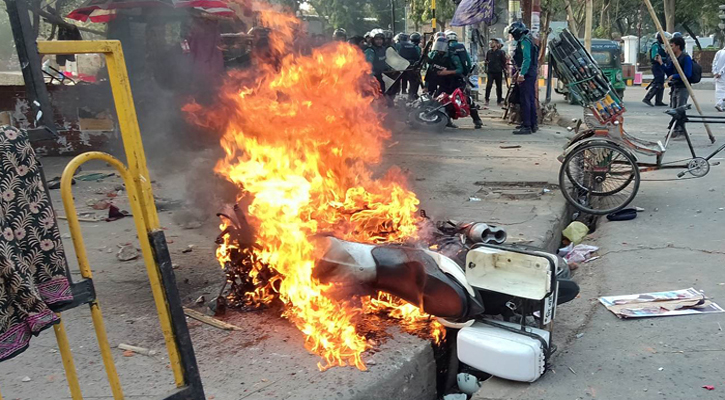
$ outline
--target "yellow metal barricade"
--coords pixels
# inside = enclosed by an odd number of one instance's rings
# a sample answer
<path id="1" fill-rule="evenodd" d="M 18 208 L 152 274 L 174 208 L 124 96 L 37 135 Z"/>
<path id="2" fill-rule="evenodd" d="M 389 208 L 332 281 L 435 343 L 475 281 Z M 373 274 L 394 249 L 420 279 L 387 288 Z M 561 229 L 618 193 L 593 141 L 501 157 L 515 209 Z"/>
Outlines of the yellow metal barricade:
<path id="1" fill-rule="evenodd" d="M 43 54 L 80 54 L 97 53 L 104 54 L 128 166 L 107 153 L 97 152 L 87 152 L 76 157 L 66 166 L 61 179 L 61 194 L 80 271 L 84 281 L 80 282 L 90 287 L 88 300 L 80 302 L 89 304 L 101 355 L 114 399 L 125 399 L 113 359 L 100 307 L 92 286 L 92 272 L 89 264 L 72 193 L 72 181 L 74 174 L 80 165 L 91 160 L 101 160 L 114 167 L 125 183 L 142 253 L 176 385 L 176 389 L 165 399 L 205 399 L 193 350 L 176 286 L 165 238 L 160 226 L 154 202 L 151 184 L 127 72 L 120 41 L 68 41 L 38 42 L 38 53 Z M 82 396 L 74 363 L 62 319 L 54 328 L 72 399 L 81 400 Z"/>

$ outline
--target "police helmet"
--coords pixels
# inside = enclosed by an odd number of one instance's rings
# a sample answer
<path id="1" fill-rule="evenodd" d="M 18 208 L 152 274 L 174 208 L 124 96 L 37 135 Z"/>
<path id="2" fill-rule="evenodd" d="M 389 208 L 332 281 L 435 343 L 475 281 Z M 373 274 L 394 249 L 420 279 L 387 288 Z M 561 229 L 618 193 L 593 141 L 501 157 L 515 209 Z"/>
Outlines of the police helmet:
<path id="1" fill-rule="evenodd" d="M 432 47 L 433 52 L 434 51 L 440 51 L 444 52 L 448 51 L 448 42 L 445 37 L 439 37 L 434 43 Z"/>
<path id="2" fill-rule="evenodd" d="M 384 35 L 384 38 L 388 40 L 392 40 L 394 35 L 394 33 L 390 30 L 385 30 L 383 31 Z"/>
<path id="3" fill-rule="evenodd" d="M 409 35 L 406 33 L 400 33 L 399 32 L 398 37 L 399 42 L 408 42 L 410 39 Z"/>
<path id="4" fill-rule="evenodd" d="M 333 38 L 334 40 L 343 41 L 347 40 L 347 35 L 346 30 L 342 28 L 339 28 L 335 30 L 333 34 Z"/>
<path id="5" fill-rule="evenodd" d="M 529 31 L 525 24 L 521 21 L 515 21 L 509 26 L 508 30 L 507 30 L 509 34 L 513 36 L 515 40 L 519 40 L 522 36 L 528 33 Z"/>
<path id="6" fill-rule="evenodd" d="M 450 41 L 457 41 L 458 39 L 457 35 L 454 31 L 450 30 L 447 30 L 445 33 L 445 37 Z"/>
<path id="7" fill-rule="evenodd" d="M 672 38 L 682 37 L 683 35 L 679 32 L 675 32 L 672 34 Z"/>
<path id="8" fill-rule="evenodd" d="M 414 43 L 415 44 L 419 44 L 422 38 L 421 39 L 421 34 L 417 32 L 413 32 L 410 36 L 410 41 Z"/>

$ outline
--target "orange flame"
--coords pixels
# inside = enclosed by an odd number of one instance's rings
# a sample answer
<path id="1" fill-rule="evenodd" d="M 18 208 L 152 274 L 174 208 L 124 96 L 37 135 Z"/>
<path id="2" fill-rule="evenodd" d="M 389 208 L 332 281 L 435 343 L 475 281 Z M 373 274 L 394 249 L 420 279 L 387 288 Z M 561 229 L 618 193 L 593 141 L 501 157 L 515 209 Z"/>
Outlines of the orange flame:
<path id="1" fill-rule="evenodd" d="M 384 143 L 392 135 L 381 125 L 379 116 L 372 107 L 377 87 L 362 52 L 346 44 L 328 45 L 315 50 L 309 56 L 292 55 L 291 44 L 299 23 L 298 19 L 259 4 L 261 22 L 270 29 L 270 47 L 279 56 L 274 65 L 260 64 L 254 70 L 253 81 L 249 71 L 232 76 L 225 87 L 220 108 L 201 112 L 198 106 L 187 108 L 198 121 L 226 121 L 221 144 L 226 154 L 214 170 L 239 186 L 251 202 L 246 211 L 256 231 L 254 256 L 261 264 L 268 265 L 277 275 L 275 284 L 259 287 L 250 296 L 258 302 L 269 302 L 274 294 L 286 305 L 283 314 L 306 335 L 306 348 L 322 357 L 319 368 L 350 365 L 365 370 L 362 353 L 371 346 L 355 329 L 355 320 L 365 313 L 384 311 L 407 324 L 431 324 L 430 318 L 415 307 L 386 295 L 364 300 L 362 306 L 327 298 L 326 290 L 330 288 L 311 277 L 317 255 L 311 237 L 316 234 L 332 234 L 342 239 L 369 243 L 400 242 L 417 237 L 417 212 L 419 202 L 415 194 L 406 188 L 403 175 L 396 168 L 377 179 L 369 168 L 380 161 Z M 228 261 L 230 244 L 228 234 L 216 253 L 221 263 Z M 443 333 L 439 324 L 431 323 L 435 335 L 439 341 Z"/>

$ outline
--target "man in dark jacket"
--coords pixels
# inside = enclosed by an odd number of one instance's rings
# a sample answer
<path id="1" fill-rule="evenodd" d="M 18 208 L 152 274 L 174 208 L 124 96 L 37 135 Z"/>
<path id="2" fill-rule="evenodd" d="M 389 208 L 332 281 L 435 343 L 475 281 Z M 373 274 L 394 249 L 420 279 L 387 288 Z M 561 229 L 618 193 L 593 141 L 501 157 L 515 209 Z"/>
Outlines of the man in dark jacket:
<path id="1" fill-rule="evenodd" d="M 487 81 L 485 96 L 485 106 L 489 106 L 490 96 L 494 82 L 496 85 L 497 105 L 501 106 L 503 102 L 502 91 L 502 84 L 507 58 L 505 51 L 502 50 L 502 44 L 496 39 L 491 39 L 490 44 L 490 50 L 487 52 L 485 62 L 486 65 Z"/>
<path id="2" fill-rule="evenodd" d="M 650 58 L 652 66 L 652 71 L 654 78 L 650 84 L 646 95 L 642 102 L 650 106 L 667 106 L 667 104 L 663 102 L 665 75 L 663 65 L 656 61 L 658 56 L 662 59 L 664 64 L 668 64 L 668 54 L 663 46 L 665 42 L 658 32 L 657 36 L 657 40 L 652 46 L 650 50 Z M 655 104 L 651 103 L 652 98 L 655 98 Z"/>
<path id="3" fill-rule="evenodd" d="M 508 32 L 517 42 L 514 58 L 518 72 L 516 77 L 516 81 L 519 88 L 519 95 L 521 110 L 522 124 L 512 133 L 517 134 L 530 134 L 538 130 L 536 99 L 536 84 L 538 65 L 538 48 L 529 34 L 529 30 L 523 22 L 517 21 L 511 25 Z"/>
<path id="4" fill-rule="evenodd" d="M 661 65 L 668 76 L 667 81 L 670 87 L 670 108 L 675 108 L 686 105 L 689 99 L 689 92 L 672 61 L 665 64 L 661 57 L 657 57 L 657 63 Z M 670 39 L 670 45 L 673 52 L 676 57 L 679 64 L 688 80 L 692 77 L 693 63 L 692 59 L 685 51 L 685 40 L 681 36 Z M 673 133 L 672 138 L 682 137 L 684 129 L 678 125 Z"/>
<path id="5" fill-rule="evenodd" d="M 406 60 L 412 65 L 416 64 L 420 59 L 421 55 L 421 51 L 420 47 L 412 43 L 406 33 L 402 33 L 398 35 L 399 41 L 396 45 L 395 48 L 399 55 Z M 417 72 L 411 70 L 403 71 L 401 78 L 402 94 L 408 94 L 409 101 L 415 100 L 417 97 L 419 87 L 420 77 L 416 76 Z M 410 91 L 407 90 L 410 83 Z"/>

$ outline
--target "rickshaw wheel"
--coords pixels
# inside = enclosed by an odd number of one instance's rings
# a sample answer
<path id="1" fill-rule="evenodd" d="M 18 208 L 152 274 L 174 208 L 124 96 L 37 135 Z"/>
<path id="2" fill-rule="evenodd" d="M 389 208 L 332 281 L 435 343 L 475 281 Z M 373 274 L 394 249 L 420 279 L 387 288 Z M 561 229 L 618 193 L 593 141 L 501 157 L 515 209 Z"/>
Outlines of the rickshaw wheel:
<path id="1" fill-rule="evenodd" d="M 595 215 L 605 215 L 623 209 L 633 200 L 637 193 L 640 183 L 640 175 L 636 160 L 632 154 L 616 145 L 608 142 L 591 142 L 579 146 L 570 152 L 564 159 L 559 175 L 559 181 L 562 192 L 567 201 L 580 211 Z"/>

